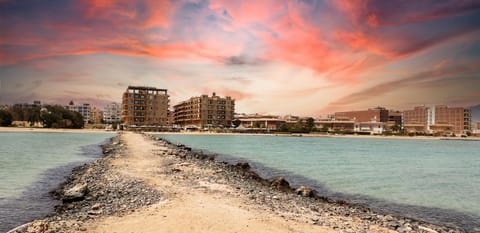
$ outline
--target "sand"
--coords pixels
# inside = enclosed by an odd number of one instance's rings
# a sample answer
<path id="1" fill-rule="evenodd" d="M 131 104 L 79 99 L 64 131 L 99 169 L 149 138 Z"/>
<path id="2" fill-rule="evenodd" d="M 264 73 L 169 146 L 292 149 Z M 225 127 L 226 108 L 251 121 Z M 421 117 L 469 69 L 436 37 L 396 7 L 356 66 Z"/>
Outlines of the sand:
<path id="1" fill-rule="evenodd" d="M 87 232 L 202 232 L 250 232 L 254 233 L 263 232 L 335 232 L 333 230 L 303 222 L 288 221 L 274 213 L 269 212 L 255 206 L 249 205 L 240 197 L 232 194 L 233 188 L 225 185 L 203 182 L 198 188 L 179 183 L 170 175 L 165 175 L 164 169 L 168 169 L 168 165 L 172 163 L 169 159 L 154 155 L 153 151 L 167 148 L 157 148 L 152 141 L 145 140 L 140 134 L 124 133 L 122 136 L 127 145 L 127 155 L 112 162 L 113 166 L 126 175 L 142 179 L 165 194 L 166 198 L 159 203 L 122 217 L 112 216 L 85 225 Z M 181 169 L 198 169 L 193 166 L 185 166 Z M 201 170 L 196 172 L 213 172 Z"/>

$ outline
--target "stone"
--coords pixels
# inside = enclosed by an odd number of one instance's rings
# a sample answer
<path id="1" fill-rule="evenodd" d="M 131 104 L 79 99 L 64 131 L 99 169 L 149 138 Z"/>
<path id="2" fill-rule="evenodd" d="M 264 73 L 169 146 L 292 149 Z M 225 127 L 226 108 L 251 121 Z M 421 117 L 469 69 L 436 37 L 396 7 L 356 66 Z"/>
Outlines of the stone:
<path id="1" fill-rule="evenodd" d="M 48 230 L 49 226 L 49 225 L 46 221 L 40 220 L 36 220 L 33 222 L 27 227 L 26 232 L 31 233 L 44 232 Z"/>
<path id="2" fill-rule="evenodd" d="M 270 181 L 271 186 L 282 190 L 286 190 L 290 189 L 290 186 L 288 181 L 286 181 L 284 177 L 277 177 L 271 180 Z"/>
<path id="3" fill-rule="evenodd" d="M 94 204 L 91 208 L 92 210 L 96 210 L 100 209 L 103 205 L 99 203 Z"/>
<path id="4" fill-rule="evenodd" d="M 304 197 L 314 197 L 316 193 L 315 190 L 312 189 L 308 187 L 304 186 L 301 186 L 294 191 L 299 195 L 303 196 Z"/>
<path id="5" fill-rule="evenodd" d="M 85 196 L 88 191 L 88 187 L 86 183 L 78 183 L 73 187 L 65 191 L 63 197 L 63 202 L 71 202 L 83 200 Z"/>
<path id="6" fill-rule="evenodd" d="M 418 226 L 419 229 L 430 233 L 438 233 L 438 232 L 432 229 L 422 226 Z"/>
<path id="7" fill-rule="evenodd" d="M 241 169 L 246 170 L 250 169 L 250 167 L 249 163 L 245 162 L 240 162 L 235 165 L 235 166 Z"/>

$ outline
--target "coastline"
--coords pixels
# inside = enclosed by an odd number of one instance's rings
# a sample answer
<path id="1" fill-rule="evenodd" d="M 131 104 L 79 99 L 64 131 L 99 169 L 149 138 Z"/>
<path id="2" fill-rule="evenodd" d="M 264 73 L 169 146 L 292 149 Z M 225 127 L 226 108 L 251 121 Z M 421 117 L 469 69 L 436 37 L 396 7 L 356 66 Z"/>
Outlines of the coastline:
<path id="1" fill-rule="evenodd" d="M 30 132 L 35 133 L 39 132 L 44 133 L 115 133 L 99 129 L 60 129 L 54 128 L 56 129 L 50 128 L 33 128 L 13 127 L 0 127 L 0 132 Z"/>
<path id="2" fill-rule="evenodd" d="M 43 229 L 47 232 L 102 232 L 106 231 L 127 232 L 157 232 L 161 229 L 167 232 L 233 232 L 237 231 L 250 232 L 388 232 L 466 232 L 444 226 L 437 226 L 407 218 L 378 214 L 364 207 L 351 205 L 346 201 L 330 199 L 316 196 L 315 191 L 305 187 L 299 190 L 293 190 L 285 179 L 265 180 L 252 171 L 248 164 L 242 163 L 234 165 L 216 161 L 213 155 L 192 152 L 190 148 L 173 145 L 161 140 L 155 140 L 150 136 L 126 132 L 112 139 L 112 142 L 104 147 L 104 157 L 92 163 L 76 168 L 68 180 L 54 193 L 57 198 L 61 198 L 64 192 L 76 184 L 86 182 L 89 186 L 89 190 L 84 199 L 78 202 L 65 203 L 57 207 L 55 215 L 30 223 L 12 232 L 32 232 L 36 229 Z M 112 179 L 116 185 L 111 187 Z M 111 203 L 122 203 L 115 206 Z"/>

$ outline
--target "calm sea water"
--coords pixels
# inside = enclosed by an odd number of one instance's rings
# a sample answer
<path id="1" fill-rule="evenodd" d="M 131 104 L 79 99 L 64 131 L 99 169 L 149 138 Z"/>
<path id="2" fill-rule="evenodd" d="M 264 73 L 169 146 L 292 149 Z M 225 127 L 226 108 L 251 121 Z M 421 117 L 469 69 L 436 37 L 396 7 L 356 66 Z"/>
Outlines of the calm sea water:
<path id="1" fill-rule="evenodd" d="M 346 198 L 354 202 L 364 204 L 379 211 L 421 219 L 432 222 L 460 226 L 471 231 L 480 231 L 480 141 L 411 140 L 389 139 L 297 137 L 265 136 L 201 135 L 188 135 L 172 134 L 159 136 L 173 142 L 187 145 L 193 148 L 220 154 L 220 159 L 233 161 L 242 160 L 252 162 L 255 170 L 265 177 L 281 175 L 287 176 L 289 181 L 295 185 L 306 184 L 314 187 L 324 195 L 336 198 Z"/>
<path id="2" fill-rule="evenodd" d="M 99 145 L 114 135 L 99 133 L 92 134 L 82 133 L 9 133 L 0 133 L 0 232 L 4 232 L 18 225 L 52 212 L 55 201 L 51 200 L 48 193 L 67 177 L 73 167 L 92 160 L 101 156 L 101 149 Z"/>

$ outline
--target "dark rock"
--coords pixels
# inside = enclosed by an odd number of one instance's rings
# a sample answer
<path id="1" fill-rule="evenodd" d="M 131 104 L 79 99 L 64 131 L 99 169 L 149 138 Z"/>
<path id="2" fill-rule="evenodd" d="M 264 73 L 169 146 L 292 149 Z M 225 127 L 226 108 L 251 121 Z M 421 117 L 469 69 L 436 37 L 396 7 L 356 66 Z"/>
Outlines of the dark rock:
<path id="1" fill-rule="evenodd" d="M 250 167 L 249 163 L 245 162 L 240 162 L 235 165 L 236 167 L 241 169 L 246 170 L 250 169 Z"/>
<path id="2" fill-rule="evenodd" d="M 272 186 L 281 190 L 290 190 L 290 186 L 288 181 L 286 181 L 284 177 L 277 177 L 270 180 L 271 187 Z"/>

